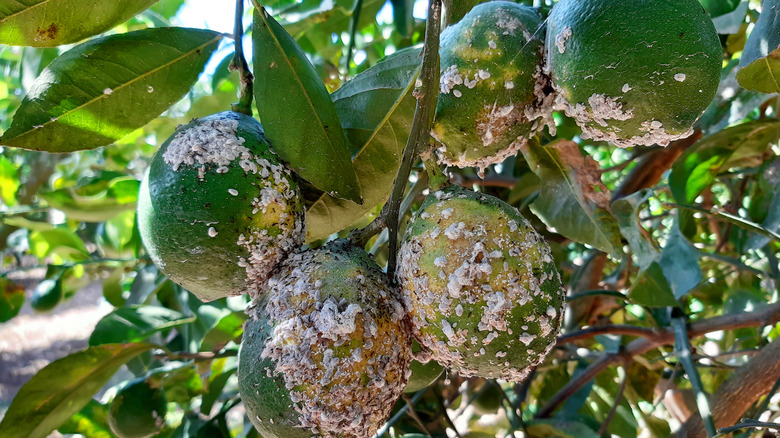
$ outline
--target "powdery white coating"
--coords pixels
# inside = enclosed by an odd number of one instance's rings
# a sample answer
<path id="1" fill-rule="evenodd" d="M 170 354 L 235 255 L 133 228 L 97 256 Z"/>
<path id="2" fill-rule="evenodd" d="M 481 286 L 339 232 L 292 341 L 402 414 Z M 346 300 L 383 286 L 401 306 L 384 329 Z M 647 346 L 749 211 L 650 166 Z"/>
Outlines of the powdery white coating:
<path id="1" fill-rule="evenodd" d="M 239 121 L 231 118 L 216 118 L 208 120 L 202 120 L 186 129 L 179 131 L 169 145 L 163 156 L 165 163 L 171 166 L 177 172 L 182 165 L 189 166 L 196 166 L 204 171 L 199 174 L 201 180 L 205 177 L 205 165 L 217 165 L 217 173 L 225 173 L 232 162 L 238 159 L 247 162 L 241 165 L 246 170 L 251 170 L 252 153 L 249 149 L 243 146 L 245 139 L 236 135 Z"/>
<path id="2" fill-rule="evenodd" d="M 537 311 L 538 303 L 557 301 L 562 304 L 563 289 L 551 295 L 539 287 L 548 280 L 561 282 L 556 271 L 552 278 L 547 272 L 535 273 L 535 267 L 550 256 L 549 249 L 526 220 L 505 216 L 497 221 L 495 217 L 464 217 L 462 203 L 471 201 L 453 195 L 453 191 L 440 191 L 430 195 L 437 200 L 413 216 L 399 252 L 397 276 L 418 342 L 433 353 L 433 359 L 445 366 L 458 370 L 464 376 L 477 376 L 523 381 L 532 367 L 542 362 L 548 350 L 546 343 L 554 344 L 555 337 L 563 312 L 548 305 Z M 510 325 L 513 315 L 528 315 L 525 323 L 533 326 L 536 334 L 514 333 Z M 508 353 L 516 359 L 518 354 L 526 354 L 525 363 L 514 362 L 507 365 L 495 359 L 505 357 Z M 418 225 L 422 221 L 437 227 Z M 539 337 L 532 350 L 528 346 Z M 488 362 L 490 371 L 486 372 L 484 362 Z M 433 233 L 443 227 L 443 234 Z M 443 212 L 453 208 L 445 218 Z M 429 219 L 422 219 L 422 214 L 427 214 Z M 501 343 L 495 340 L 503 336 Z"/>
<path id="3" fill-rule="evenodd" d="M 626 93 L 632 89 L 628 83 L 627 83 L 623 85 L 622 90 L 623 93 Z"/>
<path id="4" fill-rule="evenodd" d="M 686 79 L 686 75 L 682 73 L 678 73 L 674 75 L 674 79 L 679 82 L 684 82 Z"/>
<path id="5" fill-rule="evenodd" d="M 211 227 L 208 229 L 208 233 L 209 237 L 216 237 L 218 234 L 217 229 L 216 231 L 215 227 Z"/>
<path id="6" fill-rule="evenodd" d="M 601 129 L 593 126 L 593 122 L 605 128 L 609 126 L 607 120 L 624 121 L 634 118 L 633 110 L 623 110 L 623 106 L 617 99 L 600 94 L 592 94 L 588 100 L 588 104 L 577 103 L 573 105 L 564 96 L 562 90 L 553 84 L 556 91 L 555 109 L 564 111 L 567 116 L 574 118 L 578 125 L 583 131 L 582 138 L 597 141 L 605 141 L 624 148 L 628 147 L 657 144 L 661 146 L 668 146 L 669 142 L 689 137 L 693 132 L 692 128 L 679 134 L 668 134 L 658 121 L 650 120 L 641 122 L 642 135 L 627 136 L 619 132 L 619 128 L 607 129 Z"/>
<path id="7" fill-rule="evenodd" d="M 565 51 L 565 44 L 568 39 L 572 34 L 572 29 L 566 25 L 561 31 L 558 35 L 556 35 L 555 42 L 556 48 L 562 55 Z"/>
<path id="8" fill-rule="evenodd" d="M 364 276 L 363 282 L 347 278 L 339 290 L 328 289 L 319 279 L 332 274 L 326 263 L 334 263 L 333 248 L 324 247 L 316 250 L 301 251 L 288 257 L 269 281 L 266 305 L 250 311 L 250 319 L 264 313 L 268 318 L 268 324 L 273 328 L 259 359 L 271 359 L 274 368 L 266 370 L 269 377 L 281 375 L 299 418 L 299 427 L 310 430 L 314 435 L 328 437 L 365 437 L 373 435 L 389 414 L 395 401 L 400 395 L 411 373 L 408 368 L 413 356 L 403 308 L 380 268 L 370 270 L 346 260 L 338 259 L 337 263 L 353 263 L 356 270 Z M 345 354 L 345 349 L 352 349 L 351 354 Z M 358 297 L 350 296 L 352 290 Z"/>

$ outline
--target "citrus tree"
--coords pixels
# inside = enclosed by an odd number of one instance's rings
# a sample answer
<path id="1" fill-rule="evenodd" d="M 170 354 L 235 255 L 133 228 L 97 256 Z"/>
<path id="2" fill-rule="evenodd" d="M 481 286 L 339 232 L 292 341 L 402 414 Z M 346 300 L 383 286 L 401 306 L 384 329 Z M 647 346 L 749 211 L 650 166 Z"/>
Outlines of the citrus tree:
<path id="1" fill-rule="evenodd" d="M 98 322 L 83 349 L 46 365 L 22 387 L 0 421 L 0 437 L 44 437 L 55 431 L 92 437 L 226 437 L 351 436 L 432 437 L 759 436 L 776 429 L 780 409 L 780 264 L 780 1 L 694 0 L 623 2 L 613 0 L 479 1 L 277 0 L 209 6 L 236 9 L 233 34 L 172 25 L 185 0 L 102 2 L 79 0 L 0 1 L 0 220 L 0 322 L 10 325 L 23 306 L 48 313 L 96 280 L 113 309 Z M 47 268 L 31 295 L 17 282 L 17 273 Z"/>

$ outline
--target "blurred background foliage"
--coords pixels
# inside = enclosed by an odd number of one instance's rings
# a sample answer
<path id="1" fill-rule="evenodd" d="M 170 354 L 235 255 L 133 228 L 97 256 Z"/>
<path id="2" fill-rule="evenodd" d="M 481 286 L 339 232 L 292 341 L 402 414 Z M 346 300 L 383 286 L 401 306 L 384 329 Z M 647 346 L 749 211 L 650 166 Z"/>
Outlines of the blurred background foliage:
<path id="1" fill-rule="evenodd" d="M 735 78 L 742 53 L 761 11 L 758 1 L 700 0 L 715 22 L 723 47 L 723 72 L 719 93 L 698 125 L 694 140 L 677 142 L 669 148 L 622 149 L 581 139 L 574 121 L 556 113 L 557 138 L 574 140 L 582 152 L 597 163 L 605 189 L 609 192 L 629 256 L 615 258 L 546 226 L 530 207 L 550 181 L 542 181 L 520 155 L 492 168 L 481 178 L 471 169 L 448 169 L 452 181 L 499 197 L 517 207 L 550 242 L 569 295 L 564 336 L 546 362 L 523 384 L 463 378 L 446 371 L 433 386 L 405 395 L 382 433 L 391 436 L 533 437 L 666 436 L 702 410 L 702 394 L 715 405 L 719 388 L 780 335 L 777 306 L 780 209 L 779 96 L 743 89 Z M 0 156 L 0 322 L 9 325 L 24 305 L 38 312 L 54 311 L 88 284 L 100 282 L 104 302 L 113 308 L 99 321 L 87 342 L 90 348 L 53 363 L 37 384 L 67 392 L 89 404 L 56 428 L 62 433 L 96 437 L 111 436 L 107 424 L 108 404 L 118 390 L 136 378 L 163 389 L 168 405 L 162 436 L 245 437 L 258 436 L 243 414 L 236 388 L 236 354 L 244 320 L 245 296 L 203 304 L 159 273 L 143 252 L 134 218 L 138 184 L 155 150 L 181 123 L 230 108 L 238 90 L 238 75 L 227 70 L 233 43 L 226 38 L 191 91 L 163 115 L 113 145 L 69 154 L 50 154 L 3 147 Z M 425 2 L 406 0 L 273 0 L 264 4 L 302 47 L 331 92 L 385 56 L 423 42 Z M 46 65 L 70 47 L 46 48 L 0 46 L 0 131 L 6 130 L 25 93 Z M 780 413 L 778 387 L 774 382 L 732 406 L 738 418 L 775 422 Z M 161 0 L 146 11 L 108 32 L 118 33 L 173 24 L 186 0 Z M 413 173 L 402 213 L 409 214 L 424 196 L 426 174 L 418 167 Z M 455 23 L 477 0 L 447 2 L 447 20 Z M 367 244 L 381 266 L 387 260 L 386 233 Z M 35 271 L 37 286 L 21 287 L 19 277 Z M 723 324 L 705 333 L 684 332 L 708 324 L 712 319 Z M 100 377 L 91 362 L 122 373 Z M 352 226 L 366 225 L 379 211 L 379 205 Z M 522 1 L 548 12 L 552 2 Z M 762 436 L 763 430 L 740 429 L 741 436 Z M 70 368 L 70 382 L 57 380 L 56 373 Z M 251 31 L 251 8 L 243 18 L 247 32 Z M 73 381 L 93 391 L 73 391 Z M 691 199 L 681 199 L 674 192 L 694 193 Z M 588 327 L 608 327 L 590 336 Z M 595 376 L 581 377 L 601 363 Z M 725 324 L 741 314 L 736 326 Z M 165 348 L 152 350 L 145 341 Z M 56 417 L 56 407 L 44 421 Z"/>

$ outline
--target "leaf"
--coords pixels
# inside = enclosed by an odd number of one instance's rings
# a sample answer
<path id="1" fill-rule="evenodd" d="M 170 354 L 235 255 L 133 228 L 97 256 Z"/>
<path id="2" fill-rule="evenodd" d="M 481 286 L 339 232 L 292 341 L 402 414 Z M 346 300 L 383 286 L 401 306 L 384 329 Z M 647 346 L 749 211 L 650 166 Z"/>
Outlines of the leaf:
<path id="1" fill-rule="evenodd" d="M 684 296 L 698 284 L 702 277 L 702 272 L 698 262 L 699 258 L 698 252 L 683 235 L 680 230 L 679 223 L 679 219 L 676 219 L 669 235 L 658 263 L 661 267 L 675 298 L 680 298 Z"/>
<path id="2" fill-rule="evenodd" d="M 739 32 L 740 28 L 745 20 L 745 17 L 748 10 L 749 2 L 750 1 L 744 0 L 733 10 L 717 17 L 712 20 L 718 34 L 735 34 Z"/>
<path id="3" fill-rule="evenodd" d="M 103 346 L 92 347 L 57 360 L 44 367 L 21 388 L 12 402 L 0 425 L 3 438 L 44 438 L 85 406 L 96 392 L 112 377 L 119 367 L 140 354 L 154 347 L 150 344 L 108 344 Z"/>
<path id="4" fill-rule="evenodd" d="M 674 295 L 665 277 L 661 267 L 657 262 L 653 262 L 646 268 L 641 270 L 631 287 L 628 295 L 631 300 L 638 304 L 650 307 L 657 307 L 678 306 L 679 304 Z"/>
<path id="5" fill-rule="evenodd" d="M 205 415 L 209 415 L 214 404 L 220 395 L 221 395 L 225 385 L 230 377 L 236 373 L 237 369 L 235 366 L 215 375 L 213 373 L 209 380 L 208 390 L 203 394 L 200 411 Z"/>
<path id="6" fill-rule="evenodd" d="M 5 277 L 0 277 L 0 324 L 8 321 L 17 315 L 21 309 L 25 301 L 25 289 L 23 285 L 15 283 Z"/>
<path id="7" fill-rule="evenodd" d="M 780 121 L 767 119 L 752 121 L 725 129 L 701 140 L 685 151 L 677 160 L 672 167 L 669 182 L 672 194 L 678 203 L 691 203 L 700 195 L 702 191 L 712 183 L 719 174 L 728 169 L 742 165 L 751 166 L 760 164 L 764 153 L 771 144 L 776 141 L 780 133 Z"/>
<path id="8" fill-rule="evenodd" d="M 7 206 L 12 206 L 16 204 L 16 193 L 19 187 L 18 171 L 15 165 L 5 156 L 0 156 L 0 201 Z"/>
<path id="9" fill-rule="evenodd" d="M 569 421 L 561 419 L 536 419 L 527 422 L 525 430 L 526 430 L 529 438 L 599 438 L 598 433 L 583 423 L 573 421 Z"/>
<path id="10" fill-rule="evenodd" d="M 200 346 L 200 351 L 216 351 L 220 349 L 227 343 L 240 337 L 243 332 L 243 325 L 247 318 L 246 314 L 242 312 L 232 312 L 221 318 L 217 324 L 206 333 Z"/>
<path id="11" fill-rule="evenodd" d="M 751 197 L 750 207 L 749 211 L 752 219 L 760 221 L 763 228 L 773 231 L 777 231 L 780 226 L 780 158 L 775 158 L 773 162 L 769 163 L 759 177 L 755 195 Z M 746 249 L 751 250 L 758 249 L 769 243 L 771 239 L 765 236 L 753 234 L 749 238 L 745 245 Z"/>
<path id="12" fill-rule="evenodd" d="M 46 231 L 34 231 L 30 233 L 29 238 L 30 252 L 41 260 L 52 254 L 56 254 L 66 259 L 78 261 L 87 259 L 89 255 L 84 243 L 74 232 L 67 228 L 63 227 L 59 227 L 54 229 Z"/>
<path id="13" fill-rule="evenodd" d="M 734 10 L 740 4 L 740 0 L 698 0 L 702 6 L 711 17 L 717 17 L 724 14 L 728 13 Z"/>
<path id="14" fill-rule="evenodd" d="M 133 0 L 96 2 L 89 0 L 28 0 L 4 2 L 0 6 L 0 44 L 23 46 L 50 47 L 73 43 L 108 30 L 126 21 L 154 4 L 158 0 Z"/>
<path id="15" fill-rule="evenodd" d="M 775 93 L 780 92 L 780 0 L 764 0 L 761 13 L 748 39 L 739 64 L 740 69 L 736 77 L 742 87 L 766 93 Z"/>
<path id="16" fill-rule="evenodd" d="M 322 239 L 351 225 L 378 204 L 388 200 L 410 129 L 416 104 L 411 92 L 421 64 L 419 48 L 397 52 L 355 77 L 333 93 L 332 97 L 343 128 L 354 152 L 353 164 L 364 201 L 363 206 L 341 200 L 323 193 L 313 203 L 307 212 L 307 241 Z"/>
<path id="17" fill-rule="evenodd" d="M 75 47 L 53 61 L 40 75 L 16 112 L 10 127 L 0 139 L 2 145 L 52 152 L 67 152 L 94 148 L 112 143 L 155 118 L 183 96 L 196 81 L 206 62 L 222 38 L 221 33 L 205 30 L 181 28 L 153 28 L 94 39 Z"/>
<path id="18" fill-rule="evenodd" d="M 86 222 L 101 222 L 110 220 L 122 212 L 135 209 L 140 182 L 130 175 L 111 179 L 95 178 L 83 185 L 76 187 L 70 187 L 48 192 L 38 192 L 40 196 L 52 207 L 62 211 L 67 215 L 69 219 Z"/>
<path id="19" fill-rule="evenodd" d="M 621 232 L 628 242 L 632 250 L 637 257 L 638 265 L 641 268 L 645 268 L 660 255 L 652 240 L 641 226 L 638 219 L 639 207 L 645 203 L 653 194 L 652 189 L 644 189 L 629 196 L 614 201 L 611 205 L 611 209 L 613 214 L 617 220 Z"/>
<path id="20" fill-rule="evenodd" d="M 304 179 L 333 196 L 361 203 L 360 187 L 350 160 L 349 148 L 335 109 L 325 86 L 302 50 L 284 29 L 262 7 L 254 10 L 253 41 L 253 56 L 255 81 L 254 92 L 261 121 L 264 127 L 266 136 L 279 156 Z"/>
<path id="21" fill-rule="evenodd" d="M 89 345 L 91 346 L 121 342 L 138 342 L 146 339 L 157 332 L 192 322 L 197 318 L 193 316 L 188 317 L 181 313 L 160 306 L 140 306 L 131 308 L 120 308 L 102 318 L 97 324 L 89 340 Z"/>
<path id="22" fill-rule="evenodd" d="M 532 210 L 550 227 L 554 227 L 559 234 L 578 242 L 585 243 L 613 255 L 621 254 L 620 232 L 617 222 L 608 209 L 609 197 L 606 187 L 601 183 L 598 166 L 592 158 L 582 156 L 576 143 L 566 140 L 557 140 L 543 147 L 533 141 L 521 150 L 530 167 L 541 181 L 541 189 L 539 197 L 531 205 Z"/>
<path id="23" fill-rule="evenodd" d="M 108 415 L 109 407 L 91 399 L 88 404 L 77 413 L 67 420 L 63 425 L 58 428 L 58 432 L 65 434 L 78 434 L 88 438 L 113 438 L 113 435 L 108 424 Z"/>
<path id="24" fill-rule="evenodd" d="M 414 9 L 414 0 L 391 0 L 393 8 L 393 22 L 398 33 L 402 36 L 407 38 L 411 37 L 414 26 L 413 7 Z"/>

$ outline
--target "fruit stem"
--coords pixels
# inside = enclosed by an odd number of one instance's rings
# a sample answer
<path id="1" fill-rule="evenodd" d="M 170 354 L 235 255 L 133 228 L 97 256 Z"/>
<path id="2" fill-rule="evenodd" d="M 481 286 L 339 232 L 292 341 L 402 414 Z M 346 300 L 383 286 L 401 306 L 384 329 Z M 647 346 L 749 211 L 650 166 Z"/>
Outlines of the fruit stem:
<path id="1" fill-rule="evenodd" d="M 240 76 L 240 81 L 239 102 L 232 105 L 232 110 L 252 116 L 252 111 L 251 107 L 253 96 L 253 76 L 248 67 L 248 64 L 243 53 L 243 43 L 242 45 L 243 29 L 244 0 L 236 0 L 234 28 L 234 56 L 228 68 L 231 71 L 238 71 Z"/>
<path id="2" fill-rule="evenodd" d="M 356 0 L 352 13 L 349 32 L 350 32 L 350 39 L 347 50 L 343 76 L 346 79 L 349 75 L 350 65 L 355 47 L 356 34 L 358 29 L 359 21 L 363 4 L 363 0 Z"/>
<path id="3" fill-rule="evenodd" d="M 449 181 L 445 174 L 442 171 L 439 165 L 436 161 L 431 148 L 428 149 L 419 155 L 428 174 L 429 184 L 429 188 L 433 191 L 439 191 L 449 185 Z"/>
<path id="4" fill-rule="evenodd" d="M 397 259 L 399 220 L 399 211 L 401 202 L 413 164 L 420 152 L 428 145 L 429 137 L 439 93 L 439 79 L 440 75 L 439 58 L 439 37 L 441 25 L 441 0 L 429 0 L 423 55 L 423 63 L 418 86 L 413 93 L 417 101 L 415 113 L 410 133 L 403 155 L 399 171 L 396 177 L 390 198 L 383 208 L 382 215 L 388 227 L 389 237 L 389 257 L 387 271 L 391 279 L 395 284 L 395 270 Z"/>

